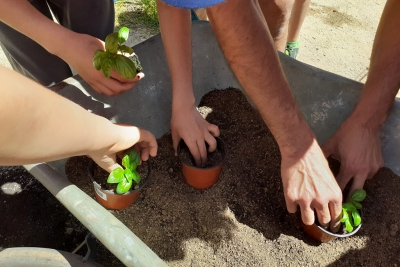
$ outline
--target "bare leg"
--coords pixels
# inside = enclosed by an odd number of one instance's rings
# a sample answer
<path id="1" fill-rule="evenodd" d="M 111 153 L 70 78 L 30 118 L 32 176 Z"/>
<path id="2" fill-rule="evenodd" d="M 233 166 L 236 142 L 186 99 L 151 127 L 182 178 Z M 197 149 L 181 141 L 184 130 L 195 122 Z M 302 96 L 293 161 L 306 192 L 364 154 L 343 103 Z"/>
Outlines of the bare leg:
<path id="1" fill-rule="evenodd" d="M 289 22 L 292 9 L 295 0 L 258 0 L 259 5 L 267 23 L 271 35 L 274 40 L 275 44 L 277 50 L 284 52 L 285 50 L 288 34 Z"/>
<path id="2" fill-rule="evenodd" d="M 310 1 L 311 0 L 295 0 L 295 1 L 292 12 L 290 17 L 288 33 L 287 40 L 289 42 L 293 42 L 297 40 L 299 35 L 299 33 L 307 13 L 309 7 Z"/>

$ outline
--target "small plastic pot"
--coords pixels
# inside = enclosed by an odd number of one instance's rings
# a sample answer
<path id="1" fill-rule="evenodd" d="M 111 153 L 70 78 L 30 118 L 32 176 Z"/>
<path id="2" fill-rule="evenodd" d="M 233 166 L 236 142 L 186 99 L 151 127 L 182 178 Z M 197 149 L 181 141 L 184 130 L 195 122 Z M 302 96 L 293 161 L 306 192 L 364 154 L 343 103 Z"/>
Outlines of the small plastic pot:
<path id="1" fill-rule="evenodd" d="M 223 163 L 226 157 L 227 151 L 226 145 L 224 141 L 220 138 L 216 137 L 217 144 L 217 148 L 221 151 L 222 155 L 222 160 L 215 166 L 207 168 L 200 168 L 196 166 L 191 165 L 182 160 L 181 151 L 186 145 L 182 139 L 178 146 L 178 154 L 181 164 L 183 177 L 188 184 L 197 189 L 206 189 L 212 186 L 217 182 L 220 175 Z"/>
<path id="2" fill-rule="evenodd" d="M 148 168 L 148 173 L 146 178 L 144 182 L 140 184 L 139 188 L 135 189 L 136 190 L 131 190 L 124 194 L 117 194 L 103 188 L 94 180 L 94 170 L 96 166 L 93 160 L 90 160 L 88 168 L 89 176 L 94 186 L 94 190 L 96 198 L 99 203 L 106 208 L 110 209 L 119 210 L 124 209 L 130 206 L 135 201 L 139 194 L 142 189 L 147 185 L 151 178 L 151 165 L 150 160 L 146 161 Z M 104 179 L 108 179 L 105 176 Z"/>
<path id="3" fill-rule="evenodd" d="M 351 236 L 357 233 L 360 229 L 362 225 L 362 223 L 355 228 L 352 232 L 343 234 L 334 233 L 329 231 L 330 230 L 325 229 L 319 225 L 320 224 L 315 223 L 311 225 L 305 225 L 302 221 L 302 225 L 305 232 L 314 239 L 319 242 L 324 243 L 328 242 L 336 238 L 342 238 Z M 360 212 L 362 218 L 362 214 L 360 210 Z"/>

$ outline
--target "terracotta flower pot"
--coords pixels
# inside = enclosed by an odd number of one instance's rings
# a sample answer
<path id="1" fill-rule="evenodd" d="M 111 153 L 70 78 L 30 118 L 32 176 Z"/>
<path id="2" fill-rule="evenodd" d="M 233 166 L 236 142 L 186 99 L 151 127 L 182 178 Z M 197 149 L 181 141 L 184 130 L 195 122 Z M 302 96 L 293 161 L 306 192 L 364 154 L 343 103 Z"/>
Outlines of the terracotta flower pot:
<path id="1" fill-rule="evenodd" d="M 106 208 L 111 209 L 120 210 L 128 207 L 135 201 L 139 194 L 142 189 L 147 185 L 151 178 L 151 167 L 150 160 L 146 161 L 148 166 L 148 171 L 145 181 L 141 182 L 139 188 L 135 189 L 136 190 L 131 190 L 124 194 L 117 194 L 109 190 L 102 188 L 94 179 L 94 172 L 96 165 L 92 159 L 89 163 L 89 176 L 94 186 L 95 195 L 97 200 L 100 204 Z M 104 177 L 105 181 L 108 177 Z"/>
<path id="2" fill-rule="evenodd" d="M 319 242 L 324 243 L 328 242 L 336 238 L 342 238 L 351 236 L 357 233 L 360 229 L 362 225 L 362 223 L 356 227 L 354 229 L 352 232 L 342 234 L 330 232 L 329 230 L 325 229 L 322 227 L 317 223 L 315 223 L 311 225 L 305 225 L 302 221 L 302 225 L 305 232 L 314 239 Z M 362 218 L 362 214 L 360 210 L 360 212 Z"/>
<path id="3" fill-rule="evenodd" d="M 181 162 L 183 176 L 186 182 L 193 187 L 197 189 L 206 189 L 212 186 L 217 182 L 222 168 L 223 162 L 226 157 L 226 145 L 221 138 L 217 137 L 216 139 L 217 143 L 217 149 L 221 151 L 222 155 L 222 160 L 214 166 L 206 168 L 200 168 L 196 166 L 193 166 L 184 160 L 183 159 L 181 154 L 184 147 L 187 147 L 183 140 L 179 143 L 178 148 L 178 155 Z"/>

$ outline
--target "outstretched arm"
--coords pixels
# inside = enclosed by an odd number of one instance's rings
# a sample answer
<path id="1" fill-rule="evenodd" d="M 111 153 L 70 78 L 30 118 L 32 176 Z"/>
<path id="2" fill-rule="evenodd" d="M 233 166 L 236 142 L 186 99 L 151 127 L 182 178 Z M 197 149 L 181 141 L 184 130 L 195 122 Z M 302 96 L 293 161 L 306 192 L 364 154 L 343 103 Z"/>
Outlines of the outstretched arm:
<path id="1" fill-rule="evenodd" d="M 128 149 L 138 142 L 141 146 L 141 160 L 147 160 L 149 155 L 155 156 L 157 151 L 157 144 L 153 135 L 149 132 L 136 127 L 127 127 L 114 125 L 106 119 L 88 112 L 76 104 L 64 98 L 15 72 L 0 66 L 0 120 L 2 127 L 0 133 L 0 165 L 19 165 L 49 161 L 80 155 L 88 155 L 105 170 L 110 171 L 118 166 L 116 162 L 116 153 Z"/>
<path id="2" fill-rule="evenodd" d="M 208 8 L 208 15 L 212 26 L 226 58 L 243 87 L 255 104 L 278 143 L 282 157 L 281 173 L 288 212 L 296 212 L 298 204 L 301 209 L 303 223 L 308 224 L 314 223 L 314 209 L 317 213 L 319 221 L 324 226 L 330 225 L 332 230 L 337 230 L 341 211 L 341 191 L 334 178 L 313 133 L 303 117 L 297 105 L 286 80 L 275 49 L 270 33 L 256 1 L 228 0 L 221 4 Z"/>
<path id="3" fill-rule="evenodd" d="M 375 173 L 383 166 L 383 162 L 380 139 L 380 128 L 387 118 L 395 97 L 400 87 L 400 35 L 396 33 L 400 27 L 400 17 L 398 13 L 400 9 L 400 1 L 396 0 L 388 0 L 384 9 L 377 31 L 373 47 L 369 71 L 367 80 L 364 86 L 361 98 L 355 109 L 349 118 L 345 121 L 341 127 L 324 145 L 324 151 L 327 156 L 332 155 L 338 158 L 341 162 L 341 166 L 339 174 L 337 178 L 340 187 L 344 188 L 353 177 L 353 181 L 350 193 L 356 189 L 363 187 L 366 179 L 372 178 Z"/>
<path id="4" fill-rule="evenodd" d="M 105 78 L 101 71 L 97 71 L 93 66 L 92 59 L 94 52 L 98 49 L 104 49 L 104 43 L 100 40 L 94 37 L 88 35 L 76 33 L 54 22 L 43 15 L 30 4 L 29 1 L 23 0 L 7 1 L 9 0 L 0 0 L 0 20 L 38 43 L 50 53 L 59 57 L 65 61 L 87 81 L 97 92 L 109 95 L 113 95 L 124 92 L 134 87 L 135 83 L 143 77 L 143 73 L 138 74 L 134 79 L 126 79 L 120 76 L 117 72 L 113 71 L 110 79 Z"/>
<path id="5" fill-rule="evenodd" d="M 219 135 L 219 130 L 217 126 L 208 123 L 200 114 L 196 108 L 192 84 L 192 62 L 191 39 L 191 19 L 189 10 L 173 7 L 166 4 L 160 0 L 157 0 L 157 4 L 161 31 L 164 48 L 171 76 L 172 84 L 172 107 L 171 130 L 173 145 L 175 152 L 181 138 L 184 140 L 195 160 L 197 165 L 205 164 L 207 159 L 207 151 L 205 141 L 210 145 L 209 151 L 214 151 L 216 148 L 216 141 L 214 137 Z"/>

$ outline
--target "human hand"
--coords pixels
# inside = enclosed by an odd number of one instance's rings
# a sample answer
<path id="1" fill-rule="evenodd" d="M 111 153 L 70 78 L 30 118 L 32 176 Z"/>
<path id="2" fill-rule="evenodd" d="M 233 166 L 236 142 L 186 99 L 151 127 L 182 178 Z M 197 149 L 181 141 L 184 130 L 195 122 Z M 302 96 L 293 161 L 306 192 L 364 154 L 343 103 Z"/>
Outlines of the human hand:
<path id="1" fill-rule="evenodd" d="M 114 125 L 111 127 L 116 127 L 115 130 L 119 132 L 120 137 L 116 145 L 106 150 L 102 150 L 92 153 L 88 156 L 92 158 L 98 165 L 104 169 L 109 172 L 116 168 L 121 167 L 116 160 L 117 154 L 126 150 L 134 146 L 139 151 L 140 155 L 142 161 L 147 161 L 149 158 L 149 156 L 155 157 L 157 153 L 158 146 L 155 138 L 153 134 L 146 130 L 133 126 L 128 126 Z"/>
<path id="2" fill-rule="evenodd" d="M 336 179 L 342 191 L 353 177 L 353 181 L 349 193 L 350 196 L 354 190 L 363 188 L 366 179 L 371 179 L 384 164 L 384 163 L 381 151 L 380 134 L 380 127 L 376 127 L 373 129 L 368 129 L 361 124 L 359 120 L 352 116 L 350 116 L 342 125 L 336 133 L 327 141 L 323 144 L 322 148 L 326 157 L 332 156 L 340 161 L 341 163 L 339 174 L 337 175 Z"/>
<path id="3" fill-rule="evenodd" d="M 300 206 L 303 223 L 307 225 L 313 224 L 315 220 L 314 211 L 317 213 L 319 223 L 322 227 L 326 227 L 330 226 L 331 231 L 337 232 L 340 225 L 340 219 L 342 208 L 342 193 L 338 185 L 320 148 L 315 140 L 314 140 L 310 147 L 303 153 L 289 155 L 282 153 L 282 157 L 281 172 L 285 198 L 288 211 L 291 213 L 296 213 L 298 204 Z"/>
<path id="4" fill-rule="evenodd" d="M 177 147 L 181 139 L 183 139 L 188 147 L 194 159 L 197 166 L 203 166 L 207 161 L 207 151 L 205 142 L 207 142 L 209 146 L 208 151 L 211 152 L 216 151 L 217 143 L 214 137 L 216 137 L 220 134 L 218 126 L 208 123 L 201 115 L 194 105 L 186 110 L 173 111 L 171 121 L 171 131 L 173 147 L 177 156 Z"/>
<path id="5" fill-rule="evenodd" d="M 105 43 L 94 37 L 88 35 L 76 33 L 72 36 L 76 37 L 69 46 L 56 54 L 65 61 L 98 93 L 108 95 L 106 96 L 111 96 L 123 93 L 133 88 L 138 81 L 145 76 L 142 72 L 138 73 L 134 79 L 127 79 L 119 75 L 113 68 L 110 78 L 106 78 L 101 71 L 95 69 L 92 62 L 93 56 L 97 49 L 105 50 Z"/>

